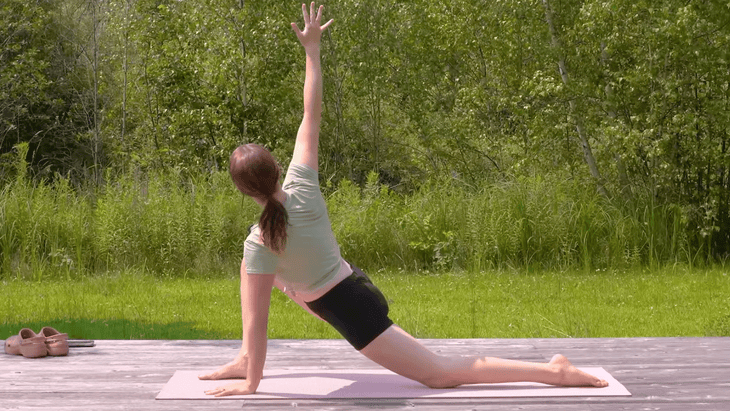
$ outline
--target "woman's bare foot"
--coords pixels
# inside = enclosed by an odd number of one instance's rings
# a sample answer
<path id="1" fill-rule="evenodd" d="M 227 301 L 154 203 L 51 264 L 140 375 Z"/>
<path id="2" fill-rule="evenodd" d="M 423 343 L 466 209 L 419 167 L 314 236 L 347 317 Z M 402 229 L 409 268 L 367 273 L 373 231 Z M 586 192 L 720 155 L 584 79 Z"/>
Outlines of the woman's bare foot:
<path id="1" fill-rule="evenodd" d="M 210 380 L 233 379 L 246 379 L 247 361 L 236 359 L 222 366 L 217 370 L 208 374 L 197 376 L 201 380 Z"/>
<path id="2" fill-rule="evenodd" d="M 608 386 L 608 382 L 605 381 L 584 372 L 578 369 L 563 355 L 558 354 L 553 357 L 549 363 L 549 365 L 557 371 L 558 376 L 558 382 L 554 385 L 567 386 L 585 386 L 604 387 Z"/>

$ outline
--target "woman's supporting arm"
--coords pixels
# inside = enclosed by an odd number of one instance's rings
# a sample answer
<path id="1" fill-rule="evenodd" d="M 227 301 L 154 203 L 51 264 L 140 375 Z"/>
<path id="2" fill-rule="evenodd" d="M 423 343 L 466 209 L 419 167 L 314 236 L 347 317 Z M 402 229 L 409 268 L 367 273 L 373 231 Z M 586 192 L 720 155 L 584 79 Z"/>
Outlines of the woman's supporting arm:
<path id="1" fill-rule="evenodd" d="M 304 107 L 303 119 L 297 134 L 292 163 L 304 164 L 318 171 L 318 144 L 320 129 L 322 109 L 322 97 L 323 93 L 320 57 L 320 45 L 321 35 L 332 22 L 332 20 L 320 26 L 324 6 L 320 6 L 315 15 L 315 2 L 311 2 L 309 14 L 304 3 L 302 9 L 305 26 L 304 30 L 300 31 L 296 24 L 292 22 L 292 28 L 305 50 L 306 58 L 306 66 L 305 79 L 303 91 Z"/>
<path id="2" fill-rule="evenodd" d="M 222 396 L 251 394 L 255 392 L 263 376 L 263 370 L 266 358 L 267 344 L 267 333 L 268 317 L 272 290 L 275 278 L 274 274 L 246 274 L 242 267 L 242 278 L 241 295 L 243 319 L 243 332 L 242 351 L 243 355 L 239 354 L 246 367 L 246 381 L 227 385 L 205 392 L 209 395 Z"/>
<path id="3" fill-rule="evenodd" d="M 267 343 L 267 329 L 271 295 L 275 276 L 271 274 L 264 275 L 256 274 L 254 275 L 247 275 L 247 312 L 249 313 L 243 333 L 243 337 L 246 342 L 248 364 L 247 375 L 247 382 L 252 394 L 254 392 L 263 376 L 263 370 L 266 357 Z"/>
<path id="4" fill-rule="evenodd" d="M 222 366 L 211 373 L 199 375 L 199 379 L 204 380 L 217 380 L 224 379 L 241 378 L 245 379 L 247 375 L 248 363 L 247 352 L 248 354 L 247 341 L 245 334 L 247 320 L 250 316 L 247 303 L 248 285 L 248 276 L 247 276 L 245 259 L 242 259 L 240 269 L 240 295 L 241 307 L 242 329 L 244 332 L 242 336 L 242 343 L 238 354 L 232 361 Z"/>

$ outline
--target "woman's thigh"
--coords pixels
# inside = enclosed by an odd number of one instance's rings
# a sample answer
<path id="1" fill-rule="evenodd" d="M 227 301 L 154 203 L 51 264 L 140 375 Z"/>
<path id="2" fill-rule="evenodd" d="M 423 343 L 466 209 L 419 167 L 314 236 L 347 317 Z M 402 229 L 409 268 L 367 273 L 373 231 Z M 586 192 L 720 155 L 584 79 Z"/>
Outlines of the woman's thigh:
<path id="1" fill-rule="evenodd" d="M 382 366 L 400 375 L 430 386 L 435 384 L 437 379 L 444 377 L 444 363 L 446 359 L 430 351 L 417 340 L 398 326 L 394 324 L 376 338 L 360 351 L 363 355 Z"/>

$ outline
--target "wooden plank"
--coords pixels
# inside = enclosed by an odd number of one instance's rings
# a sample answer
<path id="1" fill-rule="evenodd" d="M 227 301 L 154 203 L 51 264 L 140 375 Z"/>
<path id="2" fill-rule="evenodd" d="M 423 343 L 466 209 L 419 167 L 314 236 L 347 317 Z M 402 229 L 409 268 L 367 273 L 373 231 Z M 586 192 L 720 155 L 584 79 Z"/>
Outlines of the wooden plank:
<path id="1" fill-rule="evenodd" d="M 205 401 L 205 409 L 284 409 L 304 407 L 333 410 L 361 410 L 373 408 L 438 410 L 487 409 L 563 409 L 567 410 L 668 409 L 683 410 L 730 409 L 730 338 L 653 338 L 603 339 L 421 340 L 427 347 L 442 354 L 494 356 L 532 361 L 546 361 L 557 352 L 565 354 L 577 364 L 603 366 L 633 393 L 633 397 L 527 398 L 463 400 L 358 401 L 289 401 L 283 402 L 239 400 Z M 28 359 L 17 356 L 2 356 L 0 362 L 0 409 L 52 408 L 59 410 L 82 409 L 103 409 L 176 410 L 202 406 L 200 401 L 155 401 L 154 398 L 176 369 L 213 369 L 229 360 L 238 352 L 240 341 L 118 341 L 100 340 L 94 348 L 73 348 L 69 357 Z M 379 367 L 340 340 L 271 340 L 266 368 L 366 369 Z"/>
<path id="2" fill-rule="evenodd" d="M 610 356 L 614 354 L 624 354 L 641 355 L 654 361 L 665 361 L 661 353 L 671 353 L 675 355 L 692 356 L 706 356 L 721 360 L 723 356 L 730 353 L 730 345 L 727 337 L 721 338 L 699 338 L 687 339 L 683 338 L 675 340 L 671 338 L 637 339 L 606 340 L 603 344 L 599 344 L 595 341 L 587 340 L 577 341 L 573 339 L 537 340 L 533 343 L 539 351 L 564 351 L 579 354 L 585 353 L 589 356 L 598 357 L 596 351 L 600 351 L 601 357 Z"/>

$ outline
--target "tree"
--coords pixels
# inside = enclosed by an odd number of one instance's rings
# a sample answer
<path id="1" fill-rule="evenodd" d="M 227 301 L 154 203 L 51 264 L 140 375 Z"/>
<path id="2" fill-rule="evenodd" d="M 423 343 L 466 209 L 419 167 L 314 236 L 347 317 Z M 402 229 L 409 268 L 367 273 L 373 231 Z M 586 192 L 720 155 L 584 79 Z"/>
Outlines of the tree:
<path id="1" fill-rule="evenodd" d="M 90 161 L 83 144 L 75 138 L 85 124 L 84 115 L 75 109 L 85 91 L 85 85 L 77 83 L 78 76 L 82 69 L 77 63 L 76 56 L 73 52 L 74 31 L 60 15 L 63 4 L 45 0 L 27 1 L 9 0 L 0 10 L 0 43 L 2 47 L 0 51 L 0 152 L 7 154 L 15 144 L 25 142 L 29 143 L 28 158 L 31 168 L 44 175 L 51 175 L 55 172 L 80 176 Z"/>

